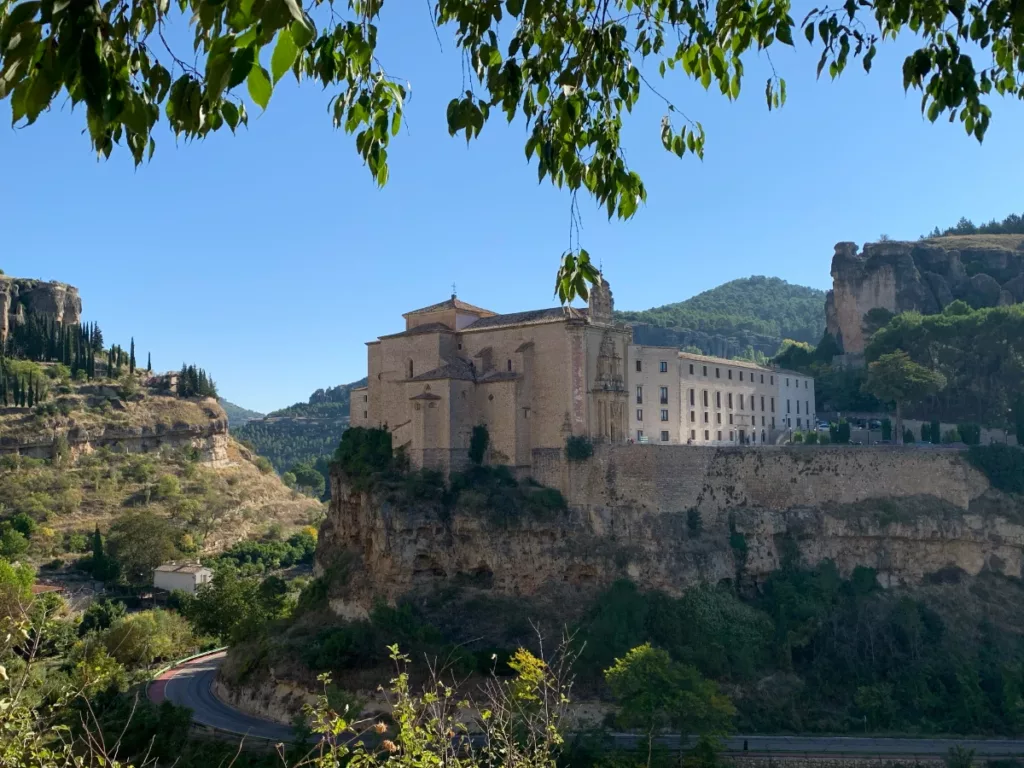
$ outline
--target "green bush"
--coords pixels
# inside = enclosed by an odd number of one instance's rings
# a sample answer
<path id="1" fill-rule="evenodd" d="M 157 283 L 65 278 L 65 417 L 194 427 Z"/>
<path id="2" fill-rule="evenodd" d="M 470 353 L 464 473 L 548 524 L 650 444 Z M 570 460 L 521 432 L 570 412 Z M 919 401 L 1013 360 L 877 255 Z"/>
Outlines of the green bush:
<path id="1" fill-rule="evenodd" d="M 980 425 L 973 423 L 965 423 L 957 425 L 957 431 L 962 442 L 968 445 L 979 445 L 981 442 L 981 429 Z"/>
<path id="2" fill-rule="evenodd" d="M 915 441 L 915 437 L 913 431 L 909 428 L 904 428 L 903 440 L 904 444 L 913 444 Z"/>
<path id="3" fill-rule="evenodd" d="M 566 456 L 571 461 L 584 461 L 588 459 L 593 455 L 594 449 L 592 441 L 587 436 L 581 436 L 573 435 L 566 438 Z"/>
<path id="4" fill-rule="evenodd" d="M 798 431 L 792 434 L 791 442 L 794 444 L 802 444 L 804 441 L 804 437 L 803 433 Z"/>
<path id="5" fill-rule="evenodd" d="M 270 461 L 264 457 L 259 456 L 255 459 L 254 463 L 258 470 L 263 474 L 269 474 L 273 471 L 273 467 Z"/>
<path id="6" fill-rule="evenodd" d="M 881 424 L 882 440 L 885 441 L 891 441 L 892 439 L 893 424 L 890 418 L 883 419 Z"/>
<path id="7" fill-rule="evenodd" d="M 845 420 L 840 420 L 838 423 L 832 422 L 829 426 L 830 439 L 832 443 L 839 444 L 846 444 L 850 442 L 850 424 Z"/>
<path id="8" fill-rule="evenodd" d="M 999 443 L 983 446 L 979 445 L 971 446 L 968 450 L 967 455 L 972 464 L 986 475 L 993 487 L 1008 493 L 1024 493 L 1024 449 Z"/>
<path id="9" fill-rule="evenodd" d="M 387 429 L 352 427 L 345 431 L 334 456 L 335 463 L 357 486 L 366 484 L 374 475 L 385 472 L 391 468 L 393 459 L 392 436 Z"/>
<path id="10" fill-rule="evenodd" d="M 470 441 L 469 452 L 469 458 L 472 464 L 477 465 L 482 465 L 489 442 L 489 433 L 486 425 L 478 425 L 473 427 Z"/>
<path id="11" fill-rule="evenodd" d="M 108 652 L 119 662 L 130 667 L 140 667 L 147 666 L 158 660 L 171 660 L 183 657 L 195 649 L 196 645 L 191 629 L 185 618 L 178 614 L 159 609 L 155 609 L 125 616 L 117 621 L 104 633 L 103 640 Z"/>
<path id="12" fill-rule="evenodd" d="M 820 434 L 816 431 L 810 431 L 805 434 L 804 439 L 804 443 L 810 445 L 814 445 L 819 443 Z"/>
<path id="13" fill-rule="evenodd" d="M 949 444 L 961 442 L 961 438 L 957 429 L 955 428 L 946 431 L 942 436 L 942 443 Z"/>

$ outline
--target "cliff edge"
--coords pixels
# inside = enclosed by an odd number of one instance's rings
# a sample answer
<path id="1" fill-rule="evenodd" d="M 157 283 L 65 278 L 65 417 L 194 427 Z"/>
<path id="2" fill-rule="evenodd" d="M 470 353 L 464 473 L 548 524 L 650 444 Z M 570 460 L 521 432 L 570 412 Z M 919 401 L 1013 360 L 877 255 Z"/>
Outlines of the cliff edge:
<path id="1" fill-rule="evenodd" d="M 10 277 L 0 274 L 0 343 L 5 341 L 10 330 L 14 325 L 24 323 L 30 316 L 43 317 L 62 325 L 74 325 L 81 322 L 82 304 L 77 288 L 63 283 Z"/>
<path id="2" fill-rule="evenodd" d="M 833 288 L 826 296 L 826 327 L 847 354 L 862 354 L 870 334 L 893 315 L 908 311 L 935 315 L 954 300 L 964 300 L 975 309 L 1024 302 L 1024 235 L 964 235 L 933 238 L 914 242 L 885 241 L 865 244 L 862 254 L 853 242 L 836 243 L 831 269 Z"/>

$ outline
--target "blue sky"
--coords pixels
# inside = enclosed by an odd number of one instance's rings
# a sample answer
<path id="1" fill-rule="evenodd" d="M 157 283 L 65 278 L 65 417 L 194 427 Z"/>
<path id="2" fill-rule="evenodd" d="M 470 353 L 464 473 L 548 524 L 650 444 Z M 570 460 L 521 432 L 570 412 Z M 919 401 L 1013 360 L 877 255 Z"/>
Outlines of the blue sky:
<path id="1" fill-rule="evenodd" d="M 316 84 L 282 80 L 264 116 L 252 109 L 249 130 L 176 146 L 172 135 L 159 134 L 155 160 L 136 170 L 126 150 L 99 162 L 89 150 L 82 113 L 56 110 L 25 131 L 9 129 L 9 105 L 0 103 L 0 206 L 4 223 L 0 265 L 8 274 L 62 280 L 80 287 L 87 320 L 99 321 L 107 339 L 127 345 L 130 335 L 160 370 L 192 361 L 210 370 L 226 399 L 263 412 L 305 399 L 314 388 L 356 380 L 365 374 L 365 341 L 401 329 L 401 312 L 447 298 L 455 281 L 460 298 L 501 312 L 550 306 L 557 259 L 568 243 L 569 196 L 537 181 L 523 154 L 524 127 L 496 118 L 470 146 L 447 135 L 444 107 L 462 88 L 461 63 L 444 31 L 440 51 L 423 4 L 421 13 L 405 13 L 392 2 L 381 26 L 381 55 L 390 72 L 413 83 L 405 127 L 390 152 L 391 181 L 378 191 L 356 155 L 352 138 L 330 127 L 328 97 Z M 663 104 L 647 93 L 626 126 L 628 159 L 648 185 L 649 201 L 630 222 L 610 221 L 582 196 L 582 243 L 603 265 L 620 309 L 639 309 L 677 301 L 736 277 L 762 273 L 821 288 L 830 288 L 830 261 L 836 241 L 870 242 L 881 234 L 910 239 L 965 215 L 977 221 L 1024 210 L 1018 177 L 1024 155 L 1024 107 L 1011 100 L 994 100 L 994 119 L 983 147 L 963 133 L 961 125 L 923 120 L 916 91 L 904 95 L 900 68 L 909 44 L 883 45 L 869 76 L 857 64 L 835 82 L 814 77 L 816 56 L 800 34 L 796 50 L 774 51 L 774 64 L 789 86 L 786 108 L 768 113 L 763 99 L 766 62 L 750 57 L 742 96 L 736 104 L 677 76 L 658 86 L 708 131 L 705 160 L 677 159 L 662 150 L 658 136 Z"/>

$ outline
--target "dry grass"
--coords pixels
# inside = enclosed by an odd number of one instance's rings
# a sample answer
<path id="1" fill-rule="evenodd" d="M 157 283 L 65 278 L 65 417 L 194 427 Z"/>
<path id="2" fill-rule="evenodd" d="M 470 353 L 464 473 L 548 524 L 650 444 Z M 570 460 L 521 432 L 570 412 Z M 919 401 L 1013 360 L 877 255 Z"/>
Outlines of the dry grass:
<path id="1" fill-rule="evenodd" d="M 948 250 L 970 248 L 990 248 L 1008 250 L 1020 250 L 1024 244 L 1024 235 L 998 234 L 979 234 L 977 235 L 954 235 L 936 238 L 928 238 L 920 241 L 924 244 L 941 247 Z"/>

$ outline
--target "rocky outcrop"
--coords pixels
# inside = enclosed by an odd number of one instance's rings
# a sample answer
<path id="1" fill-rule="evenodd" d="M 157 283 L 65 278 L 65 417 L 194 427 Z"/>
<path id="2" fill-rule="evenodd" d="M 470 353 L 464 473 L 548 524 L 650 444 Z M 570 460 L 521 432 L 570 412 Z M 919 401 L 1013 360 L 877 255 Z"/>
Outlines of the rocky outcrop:
<path id="1" fill-rule="evenodd" d="M 78 324 L 81 320 L 82 305 L 77 288 L 62 283 L 16 278 L 0 275 L 0 341 L 5 341 L 12 326 L 25 322 L 28 317 L 34 316 L 47 318 L 57 323 L 68 325 Z"/>
<path id="2" fill-rule="evenodd" d="M 876 309 L 893 314 L 912 310 L 926 314 L 938 313 L 954 300 L 962 299 L 975 308 L 990 307 L 1024 301 L 1024 237 L 1016 235 L 992 235 L 988 236 L 952 236 L 912 242 L 887 241 L 865 244 L 862 254 L 855 243 L 843 242 L 836 244 L 831 270 L 833 286 L 826 299 L 826 325 L 846 353 L 858 354 L 864 351 L 868 337 L 876 325 L 869 313 Z"/>
<path id="3" fill-rule="evenodd" d="M 89 429 L 72 425 L 68 428 L 55 430 L 50 434 L 27 437 L 0 436 L 0 455 L 15 453 L 32 458 L 51 459 L 61 443 L 60 437 L 65 439 L 72 460 L 104 447 L 122 453 L 151 453 L 166 449 L 173 450 L 188 448 L 198 450 L 200 462 L 212 467 L 223 467 L 230 463 L 228 456 L 228 428 L 226 418 L 215 418 L 204 424 L 189 424 L 185 423 L 148 425 L 135 427 L 124 427 L 112 425 Z"/>
<path id="4" fill-rule="evenodd" d="M 458 586 L 506 596 L 540 597 L 557 595 L 568 610 L 619 578 L 629 578 L 643 587 L 677 595 L 695 583 L 739 579 L 757 581 L 778 568 L 786 551 L 794 547 L 809 564 L 830 558 L 847 575 L 858 565 L 875 568 L 883 585 L 914 584 L 931 574 L 955 567 L 973 575 L 987 569 L 1020 578 L 1024 548 L 1024 514 L 1018 502 L 993 491 L 986 480 L 956 451 L 900 451 L 866 448 L 719 449 L 678 446 L 599 446 L 591 460 L 548 468 L 549 479 L 562 475 L 570 509 L 541 518 L 522 515 L 513 523 L 496 524 L 485 514 L 465 512 L 440 502 L 409 502 L 383 494 L 354 491 L 340 474 L 333 475 L 331 508 L 320 534 L 316 568 L 331 581 L 331 607 L 347 619 L 362 616 L 378 597 L 386 600 Z"/>

